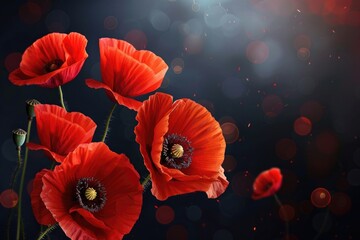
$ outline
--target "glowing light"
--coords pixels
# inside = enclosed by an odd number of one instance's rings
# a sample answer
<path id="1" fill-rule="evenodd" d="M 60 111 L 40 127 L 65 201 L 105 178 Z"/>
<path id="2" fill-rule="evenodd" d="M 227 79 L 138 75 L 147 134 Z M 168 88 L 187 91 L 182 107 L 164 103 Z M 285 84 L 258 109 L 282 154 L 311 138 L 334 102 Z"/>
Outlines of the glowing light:
<path id="1" fill-rule="evenodd" d="M 294 42 L 294 46 L 297 50 L 301 48 L 305 48 L 310 49 L 311 45 L 311 41 L 309 37 L 309 36 L 302 34 L 300 35 L 299 35 L 295 38 Z"/>
<path id="2" fill-rule="evenodd" d="M 171 67 L 175 74 L 181 74 L 183 70 L 184 66 L 184 62 L 182 58 L 177 58 L 173 59 L 171 63 Z"/>
<path id="3" fill-rule="evenodd" d="M 104 20 L 104 28 L 108 30 L 112 30 L 116 29 L 117 25 L 118 25 L 118 21 L 116 17 L 114 16 L 107 16 Z"/>
<path id="4" fill-rule="evenodd" d="M 307 48 L 301 47 L 303 48 L 299 48 L 297 52 L 297 55 L 299 59 L 304 61 L 309 59 L 310 57 L 310 50 Z"/>
<path id="5" fill-rule="evenodd" d="M 234 143 L 239 137 L 239 131 L 237 126 L 233 123 L 229 122 L 226 122 L 222 124 L 221 127 L 226 143 L 229 144 Z"/>
<path id="6" fill-rule="evenodd" d="M 189 239 L 188 235 L 188 231 L 187 230 L 184 226 L 180 225 L 174 225 L 170 227 L 169 228 L 166 234 L 166 240 L 175 240 L 173 239 L 184 240 Z"/>
<path id="7" fill-rule="evenodd" d="M 324 108 L 323 107 L 320 103 L 316 101 L 311 100 L 306 102 L 301 106 L 300 111 L 301 115 L 306 117 L 310 119 L 312 123 L 313 122 L 317 122 L 320 121 L 324 112 Z"/>
<path id="8" fill-rule="evenodd" d="M 18 202 L 18 194 L 14 191 L 11 189 L 6 189 L 8 190 L 4 190 L 0 195 L 0 202 L 3 207 L 8 208 L 12 208 L 16 206 Z"/>
<path id="9" fill-rule="evenodd" d="M 289 160 L 294 158 L 296 154 L 297 150 L 296 144 L 295 143 L 292 139 L 284 138 L 282 139 L 280 139 L 276 144 L 275 148 L 276 154 L 280 159 L 285 160 Z"/>
<path id="10" fill-rule="evenodd" d="M 252 63 L 255 64 L 260 64 L 266 61 L 269 56 L 269 48 L 266 43 L 261 41 L 256 40 L 251 42 L 247 45 L 246 52 L 247 59 Z"/>
<path id="11" fill-rule="evenodd" d="M 280 97 L 276 95 L 267 95 L 263 100 L 262 104 L 262 108 L 266 116 L 272 118 L 277 116 L 283 109 L 284 105 Z"/>
<path id="12" fill-rule="evenodd" d="M 236 168 L 237 162 L 234 156 L 230 155 L 225 155 L 224 162 L 223 161 L 222 166 L 226 172 L 230 172 L 234 170 Z"/>
<path id="13" fill-rule="evenodd" d="M 285 204 L 280 207 L 278 212 L 280 219 L 287 222 L 291 221 L 295 216 L 295 209 L 291 205 Z"/>
<path id="14" fill-rule="evenodd" d="M 320 208 L 324 208 L 328 206 L 330 204 L 331 200 L 331 196 L 328 190 L 324 188 L 317 188 L 313 190 L 311 194 L 311 202 L 315 207 Z"/>
<path id="15" fill-rule="evenodd" d="M 53 10 L 46 16 L 45 23 L 49 32 L 66 32 L 70 25 L 70 18 L 67 13 L 61 10 Z"/>
<path id="16" fill-rule="evenodd" d="M 131 43 L 136 49 L 141 50 L 141 49 L 145 49 L 147 45 L 147 38 L 144 32 L 140 30 L 136 29 L 134 29 L 130 31 L 125 35 L 125 40 Z"/>
<path id="17" fill-rule="evenodd" d="M 21 61 L 22 55 L 22 54 L 18 52 L 15 52 L 8 54 L 5 59 L 4 65 L 8 72 L 10 72 L 14 70 L 19 67 Z"/>
<path id="18" fill-rule="evenodd" d="M 167 14 L 159 10 L 154 10 L 150 13 L 149 20 L 154 29 L 158 30 L 159 31 L 165 31 L 169 28 L 170 24 L 170 19 Z"/>
<path id="19" fill-rule="evenodd" d="M 220 5 L 213 5 L 204 11 L 204 19 L 207 26 L 211 28 L 216 28 L 221 27 L 222 24 L 221 19 L 226 13 L 226 10 Z"/>
<path id="20" fill-rule="evenodd" d="M 203 47 L 203 41 L 201 37 L 199 36 L 189 35 L 185 38 L 184 43 L 184 48 L 186 52 L 186 53 L 191 54 L 195 54 L 201 52 L 201 51 Z"/>
<path id="21" fill-rule="evenodd" d="M 156 214 L 155 216 L 157 221 L 161 224 L 167 224 L 171 223 L 174 219 L 175 215 L 174 211 L 170 206 L 165 205 L 158 207 L 156 210 Z"/>
<path id="22" fill-rule="evenodd" d="M 21 6 L 19 9 L 19 16 L 22 21 L 27 24 L 33 24 L 37 22 L 41 19 L 42 14 L 42 10 L 40 6 L 37 3 L 29 1 Z"/>
<path id="23" fill-rule="evenodd" d="M 312 124 L 310 120 L 308 118 L 304 117 L 300 117 L 296 119 L 294 123 L 294 130 L 297 134 L 301 136 L 305 136 L 309 134 L 311 132 L 312 128 Z"/>
<path id="24" fill-rule="evenodd" d="M 352 203 L 351 198 L 345 193 L 341 192 L 337 192 L 332 195 L 332 200 L 329 206 L 329 209 L 333 214 L 338 215 L 343 215 L 347 213 L 351 208 Z"/>
<path id="25" fill-rule="evenodd" d="M 335 154 L 338 150 L 339 146 L 339 141 L 335 134 L 329 131 L 325 131 L 316 136 L 316 145 L 318 149 L 321 153 L 323 153 L 331 155 Z"/>

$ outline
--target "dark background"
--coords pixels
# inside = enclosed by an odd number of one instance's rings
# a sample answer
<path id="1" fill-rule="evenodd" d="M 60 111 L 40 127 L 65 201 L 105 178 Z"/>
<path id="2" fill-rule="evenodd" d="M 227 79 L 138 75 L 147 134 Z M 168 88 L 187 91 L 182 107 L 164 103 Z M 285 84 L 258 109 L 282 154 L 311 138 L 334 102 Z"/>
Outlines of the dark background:
<path id="1" fill-rule="evenodd" d="M 148 190 L 144 194 L 144 202 L 140 218 L 125 239 L 283 239 L 286 224 L 279 215 L 279 207 L 272 197 L 255 201 L 250 198 L 253 179 L 262 171 L 275 166 L 281 168 L 284 178 L 278 195 L 288 210 L 291 239 L 358 239 L 354 231 L 360 227 L 359 213 L 360 157 L 360 31 L 360 1 L 356 0 L 285 0 L 127 0 L 67 1 L 33 0 L 28 1 L 9 1 L 1 3 L 0 72 L 0 148 L 0 193 L 9 187 L 10 177 L 16 165 L 16 152 L 11 139 L 11 130 L 18 128 L 26 129 L 25 99 L 35 98 L 43 103 L 59 104 L 58 91 L 34 86 L 15 87 L 8 80 L 8 73 L 18 66 L 22 52 L 37 39 L 51 32 L 79 32 L 88 38 L 87 52 L 89 56 L 75 80 L 63 86 L 65 100 L 69 111 L 79 111 L 91 117 L 98 125 L 94 141 L 100 141 L 106 117 L 112 105 L 102 90 L 88 89 L 84 82 L 86 78 L 100 79 L 98 39 L 104 37 L 124 39 L 132 43 L 139 49 L 148 49 L 161 56 L 170 66 L 160 91 L 171 94 L 176 98 L 190 98 L 204 105 L 222 125 L 227 144 L 224 166 L 230 184 L 226 192 L 217 199 L 207 199 L 203 192 L 172 197 L 165 201 L 157 201 Z M 111 130 L 107 143 L 113 151 L 127 154 L 143 178 L 147 174 L 133 133 L 136 112 L 118 106 L 111 123 Z M 35 239 L 40 230 L 32 214 L 28 193 L 24 196 L 24 220 L 27 239 Z M 33 178 L 36 172 L 52 164 L 39 152 L 30 152 L 27 175 L 27 182 Z M 310 199 L 312 191 L 319 187 L 327 188 L 333 198 L 327 208 L 315 208 Z M 311 133 L 303 136 L 294 132 L 294 121 L 301 116 L 307 117 L 312 123 Z M 176 216 L 169 224 L 160 224 L 155 213 L 163 206 L 169 206 Z M 4 233 L 9 210 L 0 206 L 0 232 Z M 50 239 L 67 239 L 58 228 L 50 235 Z M 37 141 L 35 127 L 33 126 L 32 141 Z M 258 46 L 254 51 L 250 49 L 253 45 Z"/>

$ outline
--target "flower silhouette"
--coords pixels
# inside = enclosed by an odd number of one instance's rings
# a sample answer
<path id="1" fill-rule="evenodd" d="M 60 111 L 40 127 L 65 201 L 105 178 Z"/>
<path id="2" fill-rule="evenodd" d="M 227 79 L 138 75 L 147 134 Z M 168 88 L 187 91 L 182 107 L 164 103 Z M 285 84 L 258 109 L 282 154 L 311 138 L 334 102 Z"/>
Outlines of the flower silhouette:
<path id="1" fill-rule="evenodd" d="M 274 195 L 280 188 L 282 183 L 282 176 L 281 172 L 279 168 L 272 168 L 270 169 L 262 172 L 258 175 L 253 184 L 253 192 L 252 197 L 255 201 L 256 200 L 270 196 Z"/>
<path id="2" fill-rule="evenodd" d="M 92 119 L 79 112 L 68 112 L 62 108 L 56 105 L 39 104 L 34 107 L 36 118 L 37 131 L 40 142 L 40 144 L 30 143 L 27 144 L 28 148 L 32 150 L 44 150 L 49 157 L 58 162 L 62 162 L 66 155 L 75 149 L 79 144 L 91 142 L 96 128 L 97 127 Z"/>
<path id="3" fill-rule="evenodd" d="M 51 33 L 35 41 L 31 46 L 27 48 L 22 56 L 19 68 L 16 69 L 9 74 L 9 80 L 14 84 L 19 86 L 28 85 L 39 85 L 43 87 L 53 88 L 63 85 L 72 80 L 78 75 L 88 55 L 86 51 L 87 40 L 83 35 L 73 32 L 68 34 L 58 33 Z"/>
<path id="4" fill-rule="evenodd" d="M 136 110 L 140 107 L 142 103 L 134 98 L 154 91 L 160 87 L 168 67 L 164 61 L 161 58 L 150 51 L 144 50 L 137 50 L 128 42 L 111 38 L 102 38 L 99 40 L 100 56 L 100 61 L 102 77 L 102 82 L 96 81 L 92 79 L 87 79 L 86 83 L 88 87 L 97 89 L 101 88 L 105 89 L 106 93 L 110 99 L 114 102 L 127 107 L 130 109 Z"/>
<path id="5" fill-rule="evenodd" d="M 34 214 L 39 223 L 48 225 L 57 222 L 68 237 L 72 239 L 121 239 L 125 234 L 129 233 L 139 216 L 142 204 L 142 195 L 143 189 L 139 181 L 139 175 L 125 155 L 112 152 L 105 143 L 98 143 L 82 144 L 74 151 L 68 155 L 61 165 L 55 167 L 54 171 L 44 170 L 37 174 L 33 184 L 33 190 L 31 193 L 31 200 Z"/>
<path id="6" fill-rule="evenodd" d="M 152 194 L 159 200 L 165 200 L 171 196 L 198 191 L 202 191 L 206 193 L 209 198 L 215 198 L 222 194 L 226 189 L 228 182 L 224 174 L 224 170 L 221 166 L 224 159 L 225 146 L 226 146 L 219 124 L 204 107 L 189 99 L 181 99 L 174 102 L 171 95 L 161 93 L 157 93 L 146 100 L 140 108 L 136 117 L 138 124 L 135 128 L 136 140 L 139 144 L 141 153 L 144 159 L 145 166 L 149 170 L 152 182 Z"/>

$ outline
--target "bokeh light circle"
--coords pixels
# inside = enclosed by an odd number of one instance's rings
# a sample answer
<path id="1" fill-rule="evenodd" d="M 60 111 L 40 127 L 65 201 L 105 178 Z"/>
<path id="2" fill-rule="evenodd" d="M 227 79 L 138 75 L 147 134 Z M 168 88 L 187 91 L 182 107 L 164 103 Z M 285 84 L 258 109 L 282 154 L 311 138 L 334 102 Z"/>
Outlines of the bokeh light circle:
<path id="1" fill-rule="evenodd" d="M 336 135 L 331 131 L 324 131 L 317 135 L 315 142 L 316 140 L 316 145 L 318 149 L 320 152 L 325 154 L 332 155 L 336 153 L 338 151 L 339 147 L 339 141 Z"/>
<path id="2" fill-rule="evenodd" d="M 311 45 L 311 41 L 309 37 L 307 35 L 301 34 L 297 36 L 294 41 L 294 46 L 297 50 L 301 48 L 305 48 L 310 49 Z"/>
<path id="3" fill-rule="evenodd" d="M 351 208 L 352 202 L 350 196 L 343 192 L 337 192 L 332 195 L 332 200 L 329 206 L 330 211 L 334 214 L 337 215 L 343 215 L 347 213 Z"/>
<path id="4" fill-rule="evenodd" d="M 299 59 L 304 61 L 309 59 L 310 57 L 310 50 L 307 48 L 302 47 L 304 48 L 299 48 L 297 51 L 297 56 Z"/>
<path id="5" fill-rule="evenodd" d="M 247 45 L 246 52 L 247 59 L 252 63 L 255 64 L 260 64 L 264 62 L 268 59 L 269 55 L 269 48 L 267 44 L 265 42 L 256 40 L 251 42 Z"/>
<path id="6" fill-rule="evenodd" d="M 234 156 L 230 155 L 225 155 L 224 162 L 223 160 L 222 167 L 223 167 L 225 172 L 229 172 L 233 171 L 236 167 L 237 166 L 237 162 Z"/>
<path id="7" fill-rule="evenodd" d="M 188 231 L 184 226 L 180 225 L 172 225 L 167 231 L 166 236 L 166 240 L 188 240 Z"/>
<path id="8" fill-rule="evenodd" d="M 294 128 L 295 133 L 296 133 L 301 136 L 305 136 L 309 134 L 311 132 L 312 128 L 312 124 L 310 120 L 311 119 L 309 119 L 305 117 L 300 117 L 296 119 L 293 126 Z"/>
<path id="9" fill-rule="evenodd" d="M 297 147 L 295 142 L 291 139 L 287 138 L 283 138 L 283 139 L 278 140 L 275 146 L 275 150 L 277 157 L 278 157 L 283 160 L 290 160 L 294 158 L 297 152 Z"/>
<path id="10" fill-rule="evenodd" d="M 241 30 L 241 28 L 240 19 L 236 16 L 232 14 L 225 14 L 221 19 L 222 24 L 221 28 L 223 33 L 225 37 L 233 37 L 239 34 Z"/>
<path id="11" fill-rule="evenodd" d="M 125 40 L 132 44 L 137 50 L 141 50 L 146 48 L 147 44 L 147 38 L 144 32 L 138 29 L 132 29 L 134 30 L 130 30 L 125 36 Z"/>
<path id="12" fill-rule="evenodd" d="M 311 202 L 315 207 L 320 208 L 324 208 L 328 206 L 330 204 L 331 200 L 331 195 L 327 189 L 323 188 L 319 187 L 321 188 L 317 188 L 312 191 L 310 199 L 311 199 Z"/>
<path id="13" fill-rule="evenodd" d="M 201 208 L 195 205 L 191 205 L 193 206 L 189 206 L 186 210 L 186 214 L 189 220 L 193 221 L 196 222 L 194 221 L 198 221 L 200 220 L 202 216 L 202 212 Z"/>
<path id="14" fill-rule="evenodd" d="M 70 26 L 70 18 L 68 14 L 62 10 L 56 9 L 47 14 L 45 21 L 45 23 L 49 32 L 66 32 Z"/>
<path id="15" fill-rule="evenodd" d="M 8 208 L 12 208 L 16 206 L 18 202 L 18 194 L 14 191 L 11 189 L 7 189 L 2 192 L 1 191 L 0 198 L 0 202 L 3 207 Z"/>
<path id="16" fill-rule="evenodd" d="M 155 216 L 157 221 L 161 224 L 168 224 L 172 222 L 174 220 L 175 214 L 174 209 L 167 205 L 165 205 L 158 207 L 156 210 L 156 214 Z"/>
<path id="17" fill-rule="evenodd" d="M 19 16 L 22 21 L 27 24 L 33 24 L 37 22 L 41 19 L 42 15 L 42 10 L 40 6 L 37 3 L 29 1 L 28 2 L 20 6 L 19 11 Z"/>
<path id="18" fill-rule="evenodd" d="M 174 73 L 177 74 L 181 74 L 183 70 L 184 66 L 184 62 L 182 58 L 176 58 L 171 61 L 171 67 Z"/>
<path id="19" fill-rule="evenodd" d="M 239 132 L 238 128 L 234 123 L 230 122 L 226 122 L 222 124 L 221 123 L 221 127 L 226 143 L 229 144 L 233 143 L 237 141 L 239 137 Z"/>
<path id="20" fill-rule="evenodd" d="M 4 64 L 7 71 L 10 72 L 14 70 L 19 67 L 22 58 L 22 54 L 18 52 L 14 52 L 12 53 L 11 53 L 6 56 Z"/>
<path id="21" fill-rule="evenodd" d="M 295 218 L 295 208 L 292 206 L 288 204 L 283 204 L 279 209 L 278 213 L 281 220 L 288 222 Z"/>
<path id="22" fill-rule="evenodd" d="M 226 11 L 222 6 L 218 5 L 213 5 L 204 11 L 204 19 L 207 26 L 211 28 L 216 28 L 221 27 L 222 24 L 221 19 L 226 13 Z"/>
<path id="23" fill-rule="evenodd" d="M 170 23 L 170 19 L 168 15 L 162 11 L 155 9 L 150 13 L 149 20 L 154 29 L 158 30 L 159 31 L 165 31 L 169 28 L 171 21 Z"/>
<path id="24" fill-rule="evenodd" d="M 116 28 L 118 25 L 118 21 L 116 17 L 114 16 L 107 16 L 104 20 L 104 28 L 108 30 L 112 30 L 116 29 Z"/>
<path id="25" fill-rule="evenodd" d="M 262 107 L 263 111 L 267 117 L 272 118 L 278 116 L 278 114 L 280 114 L 284 107 L 284 105 L 281 99 L 278 95 L 269 95 L 265 96 L 262 102 Z"/>

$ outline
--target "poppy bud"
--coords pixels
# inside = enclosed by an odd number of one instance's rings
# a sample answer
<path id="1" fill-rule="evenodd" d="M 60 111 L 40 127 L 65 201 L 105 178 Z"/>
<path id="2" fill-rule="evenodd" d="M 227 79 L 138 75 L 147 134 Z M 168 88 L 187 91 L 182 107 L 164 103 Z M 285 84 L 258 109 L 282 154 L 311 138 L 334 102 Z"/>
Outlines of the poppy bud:
<path id="1" fill-rule="evenodd" d="M 18 128 L 20 129 L 17 129 L 12 131 L 13 135 L 13 139 L 14 143 L 18 149 L 20 147 L 24 144 L 25 141 L 27 132 L 25 130 Z"/>
<path id="2" fill-rule="evenodd" d="M 31 100 L 27 100 L 26 103 L 26 109 L 28 117 L 31 118 L 35 117 L 34 106 L 38 104 L 40 104 L 40 102 L 34 99 L 29 99 Z"/>

